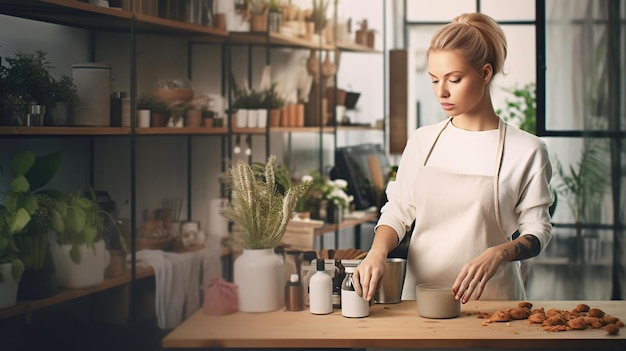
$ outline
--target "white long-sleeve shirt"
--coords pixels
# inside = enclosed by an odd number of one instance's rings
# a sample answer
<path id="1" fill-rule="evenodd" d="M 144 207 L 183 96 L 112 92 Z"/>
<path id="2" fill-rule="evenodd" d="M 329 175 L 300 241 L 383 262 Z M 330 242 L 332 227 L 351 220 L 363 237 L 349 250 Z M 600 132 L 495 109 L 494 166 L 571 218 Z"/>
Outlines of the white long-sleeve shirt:
<path id="1" fill-rule="evenodd" d="M 537 137 L 512 126 L 507 126 L 503 157 L 499 178 L 499 203 L 502 228 L 509 237 L 518 229 L 521 235 L 532 234 L 540 240 L 542 252 L 551 239 L 551 227 L 548 209 L 553 200 L 549 185 L 552 175 L 552 169 L 545 143 Z M 437 135 L 448 120 L 419 128 L 412 133 L 403 152 L 395 181 L 390 182 L 386 190 L 388 201 L 381 210 L 381 216 L 376 226 L 387 225 L 393 227 L 401 241 L 415 218 L 415 211 L 413 186 L 418 167 L 423 164 L 427 154 Z M 495 175 L 496 155 L 498 139 L 498 130 L 470 131 L 459 129 L 451 123 L 443 131 L 433 150 L 426 167 L 433 167 L 450 172 L 464 174 Z"/>

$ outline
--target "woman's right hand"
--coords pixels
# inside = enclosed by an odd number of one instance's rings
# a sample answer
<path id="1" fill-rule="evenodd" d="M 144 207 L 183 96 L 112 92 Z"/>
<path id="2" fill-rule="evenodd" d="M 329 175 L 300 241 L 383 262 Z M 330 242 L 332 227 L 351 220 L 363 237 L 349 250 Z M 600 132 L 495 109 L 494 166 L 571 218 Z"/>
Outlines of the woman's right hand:
<path id="1" fill-rule="evenodd" d="M 382 250 L 371 249 L 357 268 L 353 274 L 353 281 L 361 283 L 353 285 L 357 294 L 363 297 L 367 301 L 371 301 L 375 295 L 384 272 L 387 253 Z"/>

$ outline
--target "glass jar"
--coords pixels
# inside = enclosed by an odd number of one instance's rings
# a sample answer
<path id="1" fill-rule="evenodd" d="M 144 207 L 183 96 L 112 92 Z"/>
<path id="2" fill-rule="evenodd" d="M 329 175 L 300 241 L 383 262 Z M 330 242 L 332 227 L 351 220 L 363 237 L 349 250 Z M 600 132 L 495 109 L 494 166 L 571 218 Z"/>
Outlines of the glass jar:
<path id="1" fill-rule="evenodd" d="M 354 288 L 353 275 L 356 267 L 345 267 L 345 272 L 346 274 L 341 286 L 341 304 L 342 316 L 350 318 L 358 318 L 367 317 L 369 314 L 369 303 L 362 297 L 357 294 Z"/>

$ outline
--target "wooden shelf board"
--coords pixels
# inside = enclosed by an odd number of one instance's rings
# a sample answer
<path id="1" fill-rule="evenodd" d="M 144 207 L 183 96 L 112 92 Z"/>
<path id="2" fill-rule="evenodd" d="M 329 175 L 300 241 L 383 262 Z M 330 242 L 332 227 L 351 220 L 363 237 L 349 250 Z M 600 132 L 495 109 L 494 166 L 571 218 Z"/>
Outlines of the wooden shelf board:
<path id="1" fill-rule="evenodd" d="M 68 26 L 96 30 L 130 32 L 132 18 L 136 19 L 136 30 L 140 33 L 151 33 L 167 35 L 178 34 L 208 36 L 215 38 L 220 38 L 223 43 L 228 35 L 227 31 L 205 26 L 166 19 L 139 13 L 125 11 L 115 8 L 102 7 L 74 0 L 1 0 L 2 8 L 1 12 L 9 15 Z"/>
<path id="2" fill-rule="evenodd" d="M 270 131 L 275 132 L 287 132 L 294 133 L 292 132 L 302 133 L 319 133 L 320 131 L 323 133 L 331 133 L 334 131 L 334 127 L 332 127 L 326 126 L 321 128 L 316 126 L 311 126 L 313 127 L 271 127 Z"/>
<path id="3" fill-rule="evenodd" d="M 184 127 L 180 128 L 168 127 L 156 127 L 152 128 L 137 128 L 135 132 L 139 135 L 183 135 L 187 134 L 202 135 L 224 135 L 228 133 L 228 129 L 225 127 L 218 128 L 196 127 Z"/>
<path id="4" fill-rule="evenodd" d="M 310 49 L 334 50 L 334 46 L 314 42 L 310 40 L 290 36 L 279 33 L 269 33 L 269 44 L 273 46 L 279 46 L 295 48 Z M 264 45 L 268 44 L 268 35 L 264 32 L 260 33 L 256 32 L 230 32 L 231 42 L 235 44 L 250 45 Z"/>
<path id="5" fill-rule="evenodd" d="M 19 126 L 0 126 L 0 135 L 78 135 L 76 136 L 85 135 L 126 135 L 130 134 L 130 128 L 124 127 L 73 127 L 60 126 L 56 127 L 52 126 L 35 127 Z"/>
<path id="6" fill-rule="evenodd" d="M 126 284 L 131 283 L 131 275 L 130 272 L 117 277 L 105 279 L 102 283 L 91 287 L 71 289 L 64 289 L 55 295 L 48 298 L 33 300 L 19 300 L 15 306 L 5 309 L 0 310 L 0 320 L 24 314 L 51 306 L 57 304 L 75 299 Z M 136 279 L 146 278 L 154 275 L 154 270 L 150 267 L 137 267 L 136 275 Z"/>
<path id="7" fill-rule="evenodd" d="M 325 223 L 322 227 L 315 229 L 314 236 L 321 236 L 325 234 L 334 232 L 338 230 L 355 227 L 356 226 L 374 220 L 378 217 L 378 212 L 367 212 L 359 218 L 352 219 L 348 219 L 336 224 Z"/>
<path id="8" fill-rule="evenodd" d="M 362 53 L 383 53 L 380 51 L 376 50 L 364 45 L 359 44 L 352 42 L 342 42 L 336 44 L 337 49 L 338 49 L 342 51 L 357 52 Z"/>

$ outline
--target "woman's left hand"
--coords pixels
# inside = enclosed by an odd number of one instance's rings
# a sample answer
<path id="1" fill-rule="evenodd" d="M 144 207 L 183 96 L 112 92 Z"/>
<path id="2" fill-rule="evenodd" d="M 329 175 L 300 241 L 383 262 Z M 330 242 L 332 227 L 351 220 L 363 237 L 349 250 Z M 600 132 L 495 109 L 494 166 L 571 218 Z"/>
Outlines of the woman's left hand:
<path id="1" fill-rule="evenodd" d="M 466 304 L 475 292 L 475 300 L 479 299 L 487 283 L 495 273 L 497 268 L 504 260 L 503 254 L 501 248 L 495 247 L 490 247 L 480 255 L 464 265 L 453 285 L 452 290 L 453 294 L 455 294 L 455 298 Z"/>

